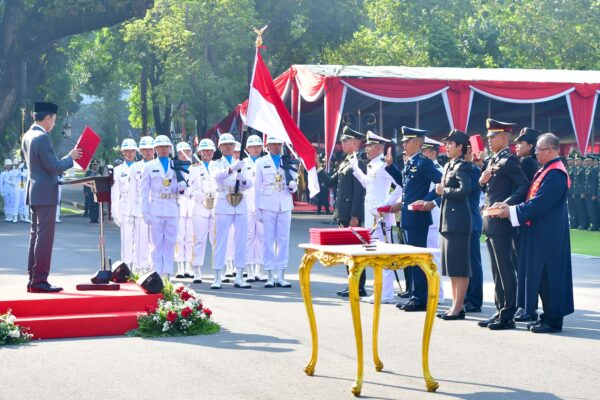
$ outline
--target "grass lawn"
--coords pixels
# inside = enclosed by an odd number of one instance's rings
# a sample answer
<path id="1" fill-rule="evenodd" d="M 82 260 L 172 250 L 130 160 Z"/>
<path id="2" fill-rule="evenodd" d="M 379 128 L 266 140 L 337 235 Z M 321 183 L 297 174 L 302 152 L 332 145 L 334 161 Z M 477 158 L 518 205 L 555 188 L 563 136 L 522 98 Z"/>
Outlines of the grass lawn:
<path id="1" fill-rule="evenodd" d="M 590 232 L 592 231 L 584 231 L 572 229 L 570 230 L 571 242 L 571 249 L 572 253 L 583 254 L 587 255 L 600 257 L 600 232 L 598 231 Z"/>

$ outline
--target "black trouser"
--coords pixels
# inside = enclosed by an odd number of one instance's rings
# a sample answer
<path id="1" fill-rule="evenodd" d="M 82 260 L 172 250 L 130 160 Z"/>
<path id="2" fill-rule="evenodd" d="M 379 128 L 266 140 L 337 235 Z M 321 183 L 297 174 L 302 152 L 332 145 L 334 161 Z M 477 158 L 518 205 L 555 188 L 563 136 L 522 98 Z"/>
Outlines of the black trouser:
<path id="1" fill-rule="evenodd" d="M 577 211 L 577 203 L 576 196 L 572 194 L 569 195 L 568 204 L 568 209 L 570 218 L 569 223 L 570 221 L 570 228 L 575 229 L 579 227 L 579 221 Z"/>
<path id="2" fill-rule="evenodd" d="M 579 228 L 582 228 L 587 229 L 589 226 L 589 221 L 586 202 L 584 198 L 581 197 L 585 195 L 577 195 L 576 203 L 577 205 L 577 213 L 579 225 Z"/>
<path id="3" fill-rule="evenodd" d="M 495 287 L 495 302 L 499 318 L 506 320 L 513 319 L 516 309 L 517 284 L 516 275 L 516 267 L 514 263 L 515 258 L 513 244 L 513 235 L 509 233 L 510 234 L 488 235 L 486 241 L 491 260 L 491 266 Z"/>
<path id="4" fill-rule="evenodd" d="M 483 277 L 480 244 L 481 231 L 475 231 L 471 233 L 470 246 L 470 259 L 472 275 L 469 280 L 468 287 L 465 298 L 465 303 L 469 303 L 475 307 L 481 307 L 483 300 Z"/>
<path id="5" fill-rule="evenodd" d="M 32 216 L 28 261 L 28 270 L 30 282 L 34 284 L 47 282 L 50 269 L 53 244 L 54 240 L 56 215 L 56 205 L 48 206 L 31 206 Z"/>
<path id="6" fill-rule="evenodd" d="M 596 230 L 598 229 L 598 217 L 597 213 L 598 213 L 596 201 L 595 199 L 592 199 L 592 195 L 586 195 L 586 199 L 585 200 L 586 204 L 586 208 L 588 212 L 588 216 L 591 227 L 591 229 Z"/>
<path id="7" fill-rule="evenodd" d="M 359 291 L 364 290 L 365 290 L 366 278 L 366 270 L 363 270 L 360 277 L 359 284 Z M 342 227 L 349 227 L 349 221 L 338 221 L 339 225 Z M 347 265 L 346 268 L 348 275 L 349 273 L 349 269 Z"/>
<path id="8" fill-rule="evenodd" d="M 88 213 L 91 222 L 98 222 L 99 216 L 99 204 L 96 202 L 92 200 L 89 207 L 89 215 Z"/>
<path id="9" fill-rule="evenodd" d="M 426 276 L 419 266 L 404 267 L 405 271 L 409 270 L 409 275 L 404 275 L 410 285 L 409 293 L 411 301 L 418 305 L 423 305 L 427 304 L 428 292 L 428 285 Z M 429 227 L 425 226 L 426 227 L 412 228 L 404 228 L 403 232 L 404 232 L 406 244 L 418 247 L 427 247 L 427 238 Z"/>

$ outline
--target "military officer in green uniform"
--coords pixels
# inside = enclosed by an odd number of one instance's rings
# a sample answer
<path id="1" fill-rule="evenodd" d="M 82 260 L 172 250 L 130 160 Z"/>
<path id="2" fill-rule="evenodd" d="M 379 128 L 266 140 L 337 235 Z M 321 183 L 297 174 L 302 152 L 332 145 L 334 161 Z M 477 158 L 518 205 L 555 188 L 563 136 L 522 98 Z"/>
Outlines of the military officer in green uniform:
<path id="1" fill-rule="evenodd" d="M 575 176 L 577 171 L 577 167 L 575 165 L 575 156 L 569 156 L 567 163 L 568 163 L 567 170 L 570 180 L 572 183 L 568 190 L 568 204 L 569 220 L 569 224 L 571 229 L 577 229 L 579 225 L 577 211 L 577 201 L 574 194 L 574 188 Z"/>
<path id="2" fill-rule="evenodd" d="M 575 168 L 573 186 L 573 196 L 577 210 L 578 229 L 583 230 L 588 230 L 589 222 L 585 200 L 584 185 L 585 187 L 585 168 L 582 164 L 582 158 L 576 155 L 575 160 Z"/>
<path id="3" fill-rule="evenodd" d="M 319 181 L 323 183 L 328 187 L 334 187 L 336 195 L 334 209 L 334 218 L 341 227 L 353 227 L 362 226 L 364 222 L 364 207 L 365 189 L 353 174 L 351 162 L 351 157 L 358 157 L 357 151 L 359 150 L 362 138 L 365 136 L 345 126 L 340 140 L 343 150 L 346 156 L 339 166 L 336 172 L 330 175 L 320 168 L 318 174 Z M 365 287 L 366 276 L 364 270 L 360 278 L 359 289 L 359 295 L 362 297 L 368 296 Z M 358 166 L 364 174 L 366 171 L 366 165 L 359 157 L 358 159 Z M 347 297 L 349 293 L 348 288 L 337 292 L 338 296 Z"/>
<path id="4" fill-rule="evenodd" d="M 587 155 L 584 162 L 585 170 L 584 191 L 586 207 L 588 215 L 589 225 L 588 229 L 592 231 L 598 231 L 598 212 L 597 208 L 598 188 L 597 180 L 598 176 L 598 169 L 593 165 L 595 158 L 591 155 Z"/>

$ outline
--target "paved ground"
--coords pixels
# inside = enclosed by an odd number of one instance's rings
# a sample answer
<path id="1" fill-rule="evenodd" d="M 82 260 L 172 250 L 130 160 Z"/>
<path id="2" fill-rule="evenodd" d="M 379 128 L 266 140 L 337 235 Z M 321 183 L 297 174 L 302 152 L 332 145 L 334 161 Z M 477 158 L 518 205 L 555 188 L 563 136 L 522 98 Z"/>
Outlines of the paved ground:
<path id="1" fill-rule="evenodd" d="M 320 339 L 319 358 L 314 377 L 307 377 L 302 370 L 310 355 L 310 338 L 306 316 L 297 282 L 296 265 L 301 255 L 295 244 L 307 241 L 309 226 L 326 226 L 328 217 L 300 216 L 294 218 L 290 268 L 291 289 L 267 289 L 235 290 L 230 286 L 218 292 L 208 290 L 208 284 L 195 285 L 223 328 L 220 334 L 200 337 L 149 339 L 118 337 L 91 339 L 38 341 L 24 346 L 0 348 L 0 399 L 185 399 L 350 399 L 356 366 L 352 324 L 348 304 L 333 294 L 344 284 L 345 272 L 341 267 L 325 269 L 317 264 L 313 270 L 313 291 Z M 563 334 L 540 336 L 526 331 L 522 325 L 515 331 L 493 332 L 476 326 L 475 321 L 491 313 L 493 296 L 488 260 L 485 266 L 485 309 L 483 314 L 468 317 L 466 321 L 436 321 L 433 330 L 430 361 L 431 372 L 440 384 L 437 394 L 426 393 L 421 373 L 421 335 L 424 313 L 402 313 L 390 305 L 382 305 L 380 336 L 380 354 L 385 366 L 382 373 L 375 372 L 371 360 L 370 322 L 372 317 L 372 306 L 362 305 L 365 354 L 364 397 L 379 399 L 502 399 L 506 400 L 597 399 L 600 391 L 600 259 L 573 256 L 577 312 L 565 320 Z M 97 225 L 88 224 L 85 218 L 70 216 L 58 227 L 53 263 L 52 283 L 62 284 L 86 280 L 98 268 Z M 26 225 L 0 223 L 0 286 L 21 281 L 25 287 L 25 266 L 28 229 Z M 114 261 L 118 256 L 118 233 L 112 224 L 108 229 L 108 252 Z"/>

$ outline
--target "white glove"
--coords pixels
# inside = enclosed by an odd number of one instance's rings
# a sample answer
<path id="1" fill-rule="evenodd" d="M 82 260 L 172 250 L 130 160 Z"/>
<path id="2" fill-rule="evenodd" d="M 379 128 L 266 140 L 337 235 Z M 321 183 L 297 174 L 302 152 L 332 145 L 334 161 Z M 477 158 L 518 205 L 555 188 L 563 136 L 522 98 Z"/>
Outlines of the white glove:
<path id="1" fill-rule="evenodd" d="M 298 186 L 296 181 L 293 180 L 289 182 L 288 187 L 291 193 L 293 193 L 297 191 Z"/>
<path id="2" fill-rule="evenodd" d="M 357 154 L 355 154 L 351 157 L 350 158 L 350 164 L 353 170 L 357 171 L 358 170 L 359 170 L 358 158 Z"/>
<path id="3" fill-rule="evenodd" d="M 242 169 L 243 163 L 244 162 L 238 159 L 237 159 L 229 167 L 231 171 L 238 171 L 238 172 Z"/>
<path id="4" fill-rule="evenodd" d="M 183 194 L 187 188 L 187 183 L 186 185 L 185 181 L 181 181 L 179 182 L 178 183 L 178 189 L 179 193 Z"/>
<path id="5" fill-rule="evenodd" d="M 150 226 L 152 221 L 151 216 L 152 215 L 147 214 L 143 214 L 143 219 L 146 224 L 146 225 Z"/>

